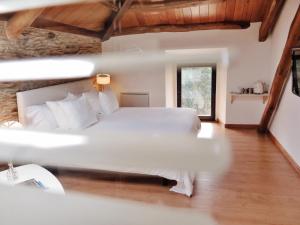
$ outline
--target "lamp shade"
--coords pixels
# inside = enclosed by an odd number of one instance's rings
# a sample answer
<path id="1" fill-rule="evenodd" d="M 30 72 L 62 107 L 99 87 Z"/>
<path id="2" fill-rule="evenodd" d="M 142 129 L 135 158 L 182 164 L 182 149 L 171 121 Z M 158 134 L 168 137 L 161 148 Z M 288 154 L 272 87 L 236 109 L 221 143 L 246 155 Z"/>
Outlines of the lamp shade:
<path id="1" fill-rule="evenodd" d="M 110 75 L 108 74 L 101 74 L 97 75 L 97 84 L 102 85 L 106 85 L 110 84 Z"/>

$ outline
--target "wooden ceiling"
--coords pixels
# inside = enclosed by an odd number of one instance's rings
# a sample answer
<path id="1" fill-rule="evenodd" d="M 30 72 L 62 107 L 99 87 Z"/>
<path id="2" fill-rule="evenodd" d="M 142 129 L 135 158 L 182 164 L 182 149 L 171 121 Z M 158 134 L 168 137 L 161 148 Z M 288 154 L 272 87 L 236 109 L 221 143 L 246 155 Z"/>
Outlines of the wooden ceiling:
<path id="1" fill-rule="evenodd" d="M 264 15 L 268 6 L 268 1 L 264 0 L 253 0 L 249 1 L 241 0 L 229 0 L 225 1 L 207 1 L 196 6 L 180 8 L 152 11 L 144 10 L 146 11 L 138 10 L 128 10 L 121 22 L 123 28 L 129 27 L 144 26 L 148 26 L 162 24 L 189 24 L 215 22 L 234 21 L 255 22 L 262 21 Z"/>
<path id="2" fill-rule="evenodd" d="M 272 24 L 268 24 L 275 20 L 278 15 L 283 4 L 279 5 L 279 9 L 276 11 L 277 3 L 285 1 L 279 0 L 115 0 L 113 1 L 108 0 L 91 3 L 53 7 L 37 10 L 30 12 L 18 12 L 12 15 L 6 15 L 6 18 L 9 22 L 11 30 L 14 30 L 17 23 L 22 23 L 23 27 L 30 26 L 47 29 L 98 37 L 104 41 L 109 39 L 111 36 L 153 32 L 162 32 L 167 31 L 174 32 L 178 32 L 194 30 L 219 29 L 243 29 L 248 28 L 251 22 L 261 22 L 269 16 L 269 23 L 265 25 L 266 30 L 264 32 L 268 37 Z M 20 29 L 16 32 L 8 31 L 8 37 L 16 38 L 20 32 Z M 26 17 L 28 21 L 24 24 Z"/>

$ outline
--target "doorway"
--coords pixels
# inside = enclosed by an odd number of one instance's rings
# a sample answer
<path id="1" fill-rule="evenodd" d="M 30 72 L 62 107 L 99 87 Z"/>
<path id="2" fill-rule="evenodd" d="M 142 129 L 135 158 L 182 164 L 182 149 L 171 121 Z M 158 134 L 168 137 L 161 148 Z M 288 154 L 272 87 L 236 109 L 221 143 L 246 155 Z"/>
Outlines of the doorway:
<path id="1" fill-rule="evenodd" d="M 204 65 L 198 66 L 193 65 L 191 66 L 181 66 L 177 68 L 177 106 L 179 107 L 192 108 L 196 110 L 199 117 L 202 120 L 214 121 L 215 119 L 216 88 L 216 65 Z"/>

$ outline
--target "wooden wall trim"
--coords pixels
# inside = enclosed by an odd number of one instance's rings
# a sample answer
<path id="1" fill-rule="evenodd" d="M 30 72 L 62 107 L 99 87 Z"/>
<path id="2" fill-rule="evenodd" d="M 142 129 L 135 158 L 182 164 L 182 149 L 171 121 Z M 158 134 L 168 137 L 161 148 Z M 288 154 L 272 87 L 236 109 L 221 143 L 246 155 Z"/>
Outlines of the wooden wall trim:
<path id="1" fill-rule="evenodd" d="M 225 124 L 225 126 L 224 124 L 225 128 L 232 129 L 257 129 L 259 125 L 257 124 Z"/>
<path id="2" fill-rule="evenodd" d="M 287 160 L 291 166 L 295 169 L 295 170 L 300 176 L 300 165 L 298 165 L 296 161 L 292 158 L 288 152 L 277 139 L 270 131 L 268 131 L 268 135 L 271 140 L 276 146 L 282 154 Z"/>

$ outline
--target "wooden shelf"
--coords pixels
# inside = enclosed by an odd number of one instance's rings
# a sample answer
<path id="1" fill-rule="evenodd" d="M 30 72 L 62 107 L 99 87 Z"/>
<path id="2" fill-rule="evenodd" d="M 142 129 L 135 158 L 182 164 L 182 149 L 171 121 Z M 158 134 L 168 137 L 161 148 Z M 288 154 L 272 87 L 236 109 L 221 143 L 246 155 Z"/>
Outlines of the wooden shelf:
<path id="1" fill-rule="evenodd" d="M 269 94 L 268 93 L 262 94 L 244 94 L 234 93 L 230 93 L 231 99 L 231 103 L 232 105 L 234 101 L 238 98 L 253 98 L 262 99 L 264 105 L 267 100 L 269 96 Z"/>

